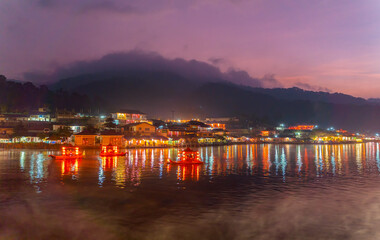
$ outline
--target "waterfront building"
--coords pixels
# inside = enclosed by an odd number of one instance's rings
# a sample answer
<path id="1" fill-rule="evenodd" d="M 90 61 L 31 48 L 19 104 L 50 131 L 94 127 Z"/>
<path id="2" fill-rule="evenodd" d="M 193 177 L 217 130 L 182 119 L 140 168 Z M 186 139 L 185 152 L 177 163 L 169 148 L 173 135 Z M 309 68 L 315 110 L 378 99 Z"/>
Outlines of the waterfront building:
<path id="1" fill-rule="evenodd" d="M 23 136 L 17 136 L 12 138 L 12 143 L 40 143 L 44 141 L 36 134 L 34 133 L 28 133 Z"/>
<path id="2" fill-rule="evenodd" d="M 109 145 L 109 144 L 117 146 L 123 146 L 125 141 L 124 136 L 121 132 L 117 132 L 113 130 L 106 130 L 100 133 L 100 144 L 103 145 Z"/>
<path id="3" fill-rule="evenodd" d="M 95 133 L 88 131 L 85 130 L 79 133 L 75 134 L 74 135 L 74 141 L 75 145 L 80 146 L 95 146 L 96 144 L 97 133 L 96 135 Z"/>
<path id="4" fill-rule="evenodd" d="M 125 146 L 128 147 L 158 147 L 175 146 L 173 142 L 169 138 L 162 136 L 126 136 L 125 139 L 126 139 Z"/>

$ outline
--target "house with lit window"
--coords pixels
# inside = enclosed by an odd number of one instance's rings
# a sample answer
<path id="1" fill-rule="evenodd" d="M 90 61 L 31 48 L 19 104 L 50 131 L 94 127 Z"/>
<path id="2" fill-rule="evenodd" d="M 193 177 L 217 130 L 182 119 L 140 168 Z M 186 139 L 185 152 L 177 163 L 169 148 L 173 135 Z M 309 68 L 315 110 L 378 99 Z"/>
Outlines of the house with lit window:
<path id="1" fill-rule="evenodd" d="M 111 113 L 111 117 L 114 119 L 115 119 L 116 124 L 121 125 L 132 123 L 141 122 L 147 121 L 147 117 L 146 114 L 141 112 L 137 110 L 120 110 L 120 111 L 115 113 Z"/>
<path id="2" fill-rule="evenodd" d="M 66 127 L 70 129 L 74 134 L 79 133 L 83 131 L 87 125 L 86 123 L 80 122 L 74 122 L 68 123 L 58 122 L 53 124 L 53 131 L 57 131 L 61 128 L 65 128 Z"/>
<path id="3" fill-rule="evenodd" d="M 169 140 L 170 139 L 163 136 L 125 136 L 126 141 L 125 144 L 126 147 L 158 147 L 173 146 L 172 142 L 170 142 L 172 144 L 169 144 Z"/>
<path id="4" fill-rule="evenodd" d="M 98 134 L 85 130 L 79 133 L 75 134 L 74 135 L 74 142 L 76 146 L 94 146 L 96 145 L 96 141 L 97 135 Z"/>
<path id="5" fill-rule="evenodd" d="M 150 136 L 155 134 L 156 132 L 156 127 L 146 122 L 141 122 L 139 123 L 131 123 L 124 126 L 124 133 L 127 135 L 133 136 L 137 135 L 142 136 Z"/>
<path id="6" fill-rule="evenodd" d="M 0 126 L 0 134 L 3 135 L 12 135 L 14 132 L 14 126 Z"/>
<path id="7" fill-rule="evenodd" d="M 47 108 L 39 108 L 38 111 L 33 111 L 29 114 L 28 121 L 35 121 L 50 122 L 51 120 L 51 116 Z"/>
<path id="8" fill-rule="evenodd" d="M 123 146 L 124 144 L 124 136 L 121 132 L 117 132 L 113 130 L 106 130 L 100 133 L 100 144 L 103 145 L 111 145 L 109 144 L 116 146 Z"/>
<path id="9" fill-rule="evenodd" d="M 166 136 L 169 137 L 182 137 L 187 135 L 189 131 L 185 128 L 187 127 L 183 125 L 169 125 L 166 130 Z M 193 131 L 193 133 L 194 135 L 196 131 Z M 163 128 L 162 130 L 164 130 Z"/>
<path id="10" fill-rule="evenodd" d="M 28 119 L 29 115 L 25 114 L 20 114 L 7 113 L 3 114 L 0 114 L 0 123 L 8 123 L 23 122 L 28 121 Z"/>
<path id="11" fill-rule="evenodd" d="M 208 123 L 208 125 L 209 125 L 214 129 L 219 129 L 226 130 L 226 124 L 222 123 Z"/>
<path id="12" fill-rule="evenodd" d="M 207 131 L 211 130 L 211 126 L 199 121 L 192 120 L 186 123 L 186 129 L 190 131 Z"/>

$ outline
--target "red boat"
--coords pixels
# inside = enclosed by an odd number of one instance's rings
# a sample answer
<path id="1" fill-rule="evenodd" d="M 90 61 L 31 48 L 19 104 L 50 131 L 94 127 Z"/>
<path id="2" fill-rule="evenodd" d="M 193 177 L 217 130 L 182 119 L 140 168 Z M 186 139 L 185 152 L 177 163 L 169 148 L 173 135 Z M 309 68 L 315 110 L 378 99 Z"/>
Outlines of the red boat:
<path id="1" fill-rule="evenodd" d="M 123 156 L 127 153 L 123 152 L 119 152 L 118 146 L 114 146 L 110 144 L 111 145 L 103 146 L 101 147 L 101 151 L 100 156 L 103 157 L 108 157 Z"/>
<path id="2" fill-rule="evenodd" d="M 169 159 L 167 161 L 168 163 L 173 164 L 181 164 L 179 165 L 188 164 L 203 164 L 203 163 L 200 159 L 199 152 L 197 151 L 192 150 L 189 148 L 184 149 L 186 150 L 180 151 L 179 150 L 178 157 L 178 161 L 173 161 Z"/>
<path id="3" fill-rule="evenodd" d="M 82 158 L 82 154 L 83 153 L 79 152 L 79 147 L 62 147 L 62 155 L 49 155 L 49 157 L 50 157 L 57 160 L 66 160 L 77 159 Z"/>

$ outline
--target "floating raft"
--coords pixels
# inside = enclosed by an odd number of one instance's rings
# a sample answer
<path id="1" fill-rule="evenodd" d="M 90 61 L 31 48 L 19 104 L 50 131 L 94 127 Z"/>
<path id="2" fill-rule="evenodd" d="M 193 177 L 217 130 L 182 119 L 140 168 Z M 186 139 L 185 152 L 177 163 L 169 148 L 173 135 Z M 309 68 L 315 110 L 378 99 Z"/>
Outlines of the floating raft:
<path id="1" fill-rule="evenodd" d="M 49 157 L 50 157 L 57 160 L 70 160 L 75 159 L 82 158 L 82 155 L 83 156 L 81 152 L 79 152 L 79 147 L 62 147 L 62 155 L 49 155 Z"/>
<path id="2" fill-rule="evenodd" d="M 168 158 L 167 163 L 172 164 L 186 165 L 191 164 L 203 164 L 203 163 L 200 159 L 199 152 L 197 151 L 195 151 L 189 148 L 184 149 L 186 150 L 180 151 L 179 150 L 178 157 L 178 161 L 173 161 L 169 159 Z"/>
<path id="3" fill-rule="evenodd" d="M 127 153 L 123 152 L 119 152 L 118 146 L 114 146 L 110 144 L 111 145 L 103 146 L 101 147 L 101 151 L 100 156 L 103 157 L 108 157 L 123 156 Z"/>

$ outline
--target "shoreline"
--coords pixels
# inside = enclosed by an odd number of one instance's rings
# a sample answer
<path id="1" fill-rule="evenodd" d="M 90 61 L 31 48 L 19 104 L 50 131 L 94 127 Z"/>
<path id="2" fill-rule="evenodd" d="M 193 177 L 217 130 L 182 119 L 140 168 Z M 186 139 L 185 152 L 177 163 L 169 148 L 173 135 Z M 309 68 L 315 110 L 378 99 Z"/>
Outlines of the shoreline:
<path id="1" fill-rule="evenodd" d="M 133 146 L 119 147 L 122 149 L 150 149 L 171 148 L 181 148 L 188 147 L 192 148 L 203 147 L 225 146 L 236 145 L 262 144 L 272 144 L 277 145 L 275 144 L 281 145 L 285 144 L 298 145 L 331 145 L 354 144 L 360 144 L 365 143 L 372 142 L 376 143 L 380 141 L 376 140 L 372 140 L 374 141 L 353 142 L 352 141 L 348 142 L 332 142 L 328 143 L 320 142 L 322 143 L 308 142 L 269 142 L 265 141 L 251 142 L 238 142 L 219 144 L 194 144 L 174 146 Z M 36 143 L 0 143 L 0 149 L 38 149 L 55 150 L 59 150 L 63 144 L 58 144 Z M 81 146 L 80 149 L 100 149 L 100 145 L 96 145 L 94 146 Z"/>

